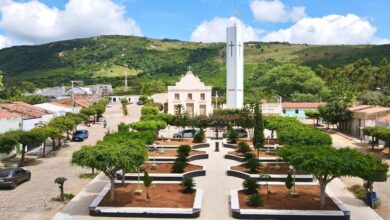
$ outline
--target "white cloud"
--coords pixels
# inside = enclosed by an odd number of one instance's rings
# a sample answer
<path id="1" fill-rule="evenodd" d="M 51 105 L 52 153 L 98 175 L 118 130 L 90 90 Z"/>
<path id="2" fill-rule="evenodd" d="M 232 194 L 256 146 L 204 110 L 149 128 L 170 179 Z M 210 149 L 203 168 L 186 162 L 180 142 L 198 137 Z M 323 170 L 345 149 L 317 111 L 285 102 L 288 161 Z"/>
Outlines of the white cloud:
<path id="1" fill-rule="evenodd" d="M 389 42 L 387 39 L 376 37 L 377 28 L 370 24 L 370 22 L 354 14 L 349 14 L 345 16 L 339 15 L 330 15 L 319 18 L 304 18 L 289 28 L 280 30 L 266 34 L 262 39 L 265 41 L 277 41 L 294 43 L 323 44 L 327 45 L 332 44 L 379 44 Z"/>
<path id="2" fill-rule="evenodd" d="M 36 0 L 25 2 L 15 2 L 8 0 L 8 4 L 4 4 L 0 9 L 1 14 L 0 27 L 11 37 L 23 42 L 32 43 L 43 43 L 60 40 L 83 37 L 87 37 L 99 35 L 110 34 L 137 35 L 142 35 L 140 28 L 134 20 L 125 16 L 125 8 L 115 3 L 111 0 L 70 0 L 65 6 L 64 11 L 54 7 L 50 7 Z"/>
<path id="3" fill-rule="evenodd" d="M 14 45 L 13 44 L 13 42 L 8 38 L 2 35 L 0 35 L 0 49 Z"/>
<path id="4" fill-rule="evenodd" d="M 191 41 L 198 42 L 226 42 L 226 28 L 234 23 L 234 18 L 226 18 L 216 17 L 211 20 L 202 22 L 191 34 Z M 246 25 L 240 20 L 236 19 L 236 23 L 242 27 L 244 41 L 250 41 L 259 40 L 260 36 L 263 31 L 260 29 L 254 28 L 250 26 Z"/>
<path id="5" fill-rule="evenodd" d="M 278 22 L 297 21 L 305 17 L 306 18 L 305 7 L 290 7 L 285 5 L 279 0 L 253 0 L 250 5 L 251 10 L 254 16 L 257 21 L 266 22 Z"/>

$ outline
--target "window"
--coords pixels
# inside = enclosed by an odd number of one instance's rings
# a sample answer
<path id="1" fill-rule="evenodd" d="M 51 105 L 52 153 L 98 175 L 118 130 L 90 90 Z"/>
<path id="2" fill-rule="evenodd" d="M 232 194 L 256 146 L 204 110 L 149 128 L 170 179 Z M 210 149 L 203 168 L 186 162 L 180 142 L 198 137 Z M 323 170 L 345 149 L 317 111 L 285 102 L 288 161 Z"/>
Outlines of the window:
<path id="1" fill-rule="evenodd" d="M 283 110 L 283 114 L 286 114 L 286 110 L 284 108 Z"/>
<path id="2" fill-rule="evenodd" d="M 175 93 L 175 100 L 179 100 L 180 98 L 179 93 Z"/>
<path id="3" fill-rule="evenodd" d="M 188 93 L 188 95 L 187 96 L 188 100 L 192 100 L 192 93 Z"/>
<path id="4" fill-rule="evenodd" d="M 298 114 L 299 112 L 299 110 L 297 109 L 295 109 L 295 114 Z"/>
<path id="5" fill-rule="evenodd" d="M 205 94 L 203 93 L 201 93 L 200 98 L 201 100 L 205 100 Z"/>

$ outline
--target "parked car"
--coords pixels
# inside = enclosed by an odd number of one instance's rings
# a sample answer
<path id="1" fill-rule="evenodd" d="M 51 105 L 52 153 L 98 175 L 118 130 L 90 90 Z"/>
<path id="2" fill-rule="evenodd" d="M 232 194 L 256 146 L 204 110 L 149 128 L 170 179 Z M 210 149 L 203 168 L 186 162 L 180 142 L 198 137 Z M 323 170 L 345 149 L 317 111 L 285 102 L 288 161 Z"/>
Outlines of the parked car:
<path id="1" fill-rule="evenodd" d="M 31 178 L 31 172 L 22 168 L 17 167 L 15 168 L 9 168 L 1 170 L 0 171 L 0 186 L 5 186 L 15 189 L 19 183 L 21 183 L 25 181 L 29 181 Z"/>
<path id="2" fill-rule="evenodd" d="M 136 104 L 139 105 L 143 105 L 144 103 L 142 100 L 138 100 Z"/>
<path id="3" fill-rule="evenodd" d="M 111 108 L 112 107 L 112 103 L 108 103 L 107 106 L 107 108 Z"/>
<path id="4" fill-rule="evenodd" d="M 83 141 L 88 138 L 89 133 L 88 130 L 82 129 L 84 130 L 77 130 L 77 131 L 73 133 L 72 140 L 75 141 Z"/>
<path id="5" fill-rule="evenodd" d="M 200 131 L 198 131 L 194 129 L 186 129 L 177 133 L 173 134 L 173 138 L 192 138 Z"/>
<path id="6" fill-rule="evenodd" d="M 233 131 L 237 133 L 238 134 L 238 138 L 248 138 L 248 133 L 245 129 L 241 128 L 233 128 Z M 225 139 L 227 137 L 227 133 L 224 133 L 223 137 L 224 136 Z"/>

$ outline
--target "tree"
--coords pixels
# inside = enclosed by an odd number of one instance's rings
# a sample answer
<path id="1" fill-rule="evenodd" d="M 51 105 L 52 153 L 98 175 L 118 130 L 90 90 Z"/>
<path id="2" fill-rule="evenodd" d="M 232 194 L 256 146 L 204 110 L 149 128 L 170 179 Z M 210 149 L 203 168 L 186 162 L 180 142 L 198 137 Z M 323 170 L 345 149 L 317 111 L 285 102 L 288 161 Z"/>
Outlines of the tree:
<path id="1" fill-rule="evenodd" d="M 63 135 L 62 134 L 61 130 L 55 127 L 47 126 L 46 129 L 46 131 L 48 135 L 48 137 L 50 137 L 52 141 L 53 150 L 56 150 L 57 149 L 55 144 L 55 140 L 56 138 L 61 139 L 59 138 Z M 58 147 L 60 147 L 60 139 L 57 146 Z"/>
<path id="2" fill-rule="evenodd" d="M 19 136 L 14 132 L 7 132 L 1 135 L 0 136 L 0 153 L 3 153 L 8 154 L 12 152 L 15 148 L 15 147 L 19 142 Z"/>
<path id="3" fill-rule="evenodd" d="M 57 128 L 63 132 L 66 132 L 67 134 L 67 140 L 70 140 L 70 131 L 72 131 L 75 125 L 74 121 L 71 119 L 66 117 L 66 116 L 63 116 L 52 119 L 49 123 L 49 126 Z"/>
<path id="4" fill-rule="evenodd" d="M 335 101 L 328 102 L 324 105 L 319 107 L 319 111 L 320 115 L 327 123 L 332 124 L 337 124 L 338 129 L 340 124 L 340 123 L 345 121 L 349 118 L 351 114 L 348 110 L 348 108 L 347 103 L 344 102 L 339 100 L 335 100 Z"/>
<path id="5" fill-rule="evenodd" d="M 22 146 L 21 159 L 19 164 L 19 168 L 20 167 L 24 166 L 25 155 L 27 146 L 30 144 L 34 145 L 35 144 L 39 144 L 43 142 L 43 137 L 40 132 L 41 131 L 36 130 L 33 130 L 29 131 L 25 131 L 21 132 L 19 138 L 19 142 Z"/>
<path id="6" fill-rule="evenodd" d="M 290 100 L 293 93 L 298 92 L 302 94 L 321 94 L 326 88 L 324 81 L 319 77 L 308 67 L 302 66 L 295 64 L 284 64 L 277 66 L 272 69 L 264 74 L 259 78 L 259 83 L 265 91 L 269 91 L 273 94 L 282 96 L 284 100 Z"/>
<path id="7" fill-rule="evenodd" d="M 259 158 L 259 153 L 260 149 L 264 147 L 264 125 L 261 111 L 260 106 L 257 102 L 255 105 L 254 112 L 254 131 L 253 144 L 255 149 L 257 149 L 257 155 Z"/>
<path id="8" fill-rule="evenodd" d="M 94 108 L 90 107 L 86 108 L 84 108 L 80 110 L 80 113 L 86 115 L 88 118 L 88 125 L 89 123 L 89 119 L 91 116 L 95 116 L 96 115 L 96 110 Z M 95 117 L 94 118 L 94 123 L 95 121 Z"/>
<path id="9" fill-rule="evenodd" d="M 358 172 L 358 176 L 364 180 L 364 184 L 363 185 L 367 192 L 370 193 L 370 199 L 371 203 L 370 205 L 373 209 L 377 207 L 374 207 L 373 194 L 373 187 L 375 182 L 383 182 L 387 181 L 387 174 L 389 169 L 389 165 L 386 163 L 382 161 L 382 159 L 372 154 L 366 154 L 364 159 L 365 163 L 362 170 Z"/>
<path id="10" fill-rule="evenodd" d="M 75 151 L 72 156 L 71 163 L 72 164 L 76 164 L 84 168 L 91 168 L 92 170 L 92 174 L 94 174 L 94 170 L 96 166 L 97 160 L 95 157 L 93 146 L 86 145 L 88 146 L 83 146 L 79 151 Z"/>
<path id="11" fill-rule="evenodd" d="M 34 128 L 30 131 L 36 132 L 34 133 L 40 136 L 36 138 L 40 140 L 41 140 L 43 145 L 42 153 L 42 157 L 45 157 L 46 153 L 46 141 L 49 137 L 49 134 L 47 129 L 45 128 L 47 127 L 38 127 Z"/>
<path id="12" fill-rule="evenodd" d="M 318 127 L 319 123 L 320 114 L 319 110 L 305 110 L 305 115 L 311 119 L 316 119 L 316 124 Z"/>
<path id="13" fill-rule="evenodd" d="M 60 201 L 64 201 L 64 184 L 67 179 L 68 178 L 62 177 L 57 177 L 54 182 L 59 185 L 60 193 Z"/>
<path id="14" fill-rule="evenodd" d="M 151 185 L 153 181 L 153 178 L 149 176 L 148 172 L 144 172 L 144 176 L 143 181 L 144 185 L 147 189 L 147 198 L 149 202 L 150 199 L 149 192 L 149 188 Z"/>
<path id="15" fill-rule="evenodd" d="M 371 141 L 370 141 L 372 149 L 374 149 L 375 144 L 378 142 L 379 129 L 376 127 L 364 127 L 363 130 L 364 135 L 369 136 L 371 136 Z"/>
<path id="16" fill-rule="evenodd" d="M 320 189 L 320 209 L 324 208 L 325 204 L 325 192 L 327 184 L 337 177 L 346 176 L 357 176 L 357 174 L 362 168 L 361 159 L 363 154 L 355 150 L 348 148 L 336 149 L 326 145 L 327 146 L 286 146 L 278 150 L 279 156 L 283 158 L 283 160 L 292 165 L 297 169 L 313 174 L 315 178 L 319 181 Z"/>
<path id="17" fill-rule="evenodd" d="M 243 107 L 239 113 L 240 118 L 238 122 L 238 123 L 242 128 L 247 129 L 248 129 L 249 133 L 249 137 L 250 141 L 252 137 L 251 134 L 251 130 L 254 126 L 254 120 L 251 107 L 247 105 Z"/>
<path id="18" fill-rule="evenodd" d="M 111 184 L 110 195 L 110 201 L 113 202 L 115 198 L 115 185 L 116 175 L 119 170 L 138 169 L 147 159 L 148 154 L 146 146 L 137 142 L 132 142 L 117 144 L 119 143 L 113 143 L 106 141 L 99 141 L 95 147 L 90 148 L 92 152 L 90 152 L 95 159 L 96 157 L 96 163 L 92 165 L 96 169 L 103 172 L 110 180 Z M 86 165 L 75 159 L 74 153 L 72 156 L 72 163 L 82 166 Z"/>

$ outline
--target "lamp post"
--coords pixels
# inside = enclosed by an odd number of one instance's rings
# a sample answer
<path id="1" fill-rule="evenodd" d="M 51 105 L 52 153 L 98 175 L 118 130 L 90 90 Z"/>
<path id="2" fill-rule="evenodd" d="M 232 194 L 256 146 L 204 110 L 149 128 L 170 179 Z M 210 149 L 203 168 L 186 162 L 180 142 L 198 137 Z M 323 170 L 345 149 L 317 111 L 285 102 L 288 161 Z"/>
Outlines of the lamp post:
<path id="1" fill-rule="evenodd" d="M 83 81 L 73 80 L 71 81 L 71 85 L 72 101 L 72 113 L 75 113 L 75 104 L 74 89 L 74 83 L 81 82 Z"/>
<path id="2" fill-rule="evenodd" d="M 296 171 L 296 169 L 291 165 L 290 164 L 289 168 L 293 173 L 294 184 L 293 189 L 293 196 L 296 196 L 297 195 L 295 187 L 296 183 L 296 177 L 295 179 L 296 175 L 295 177 Z"/>

